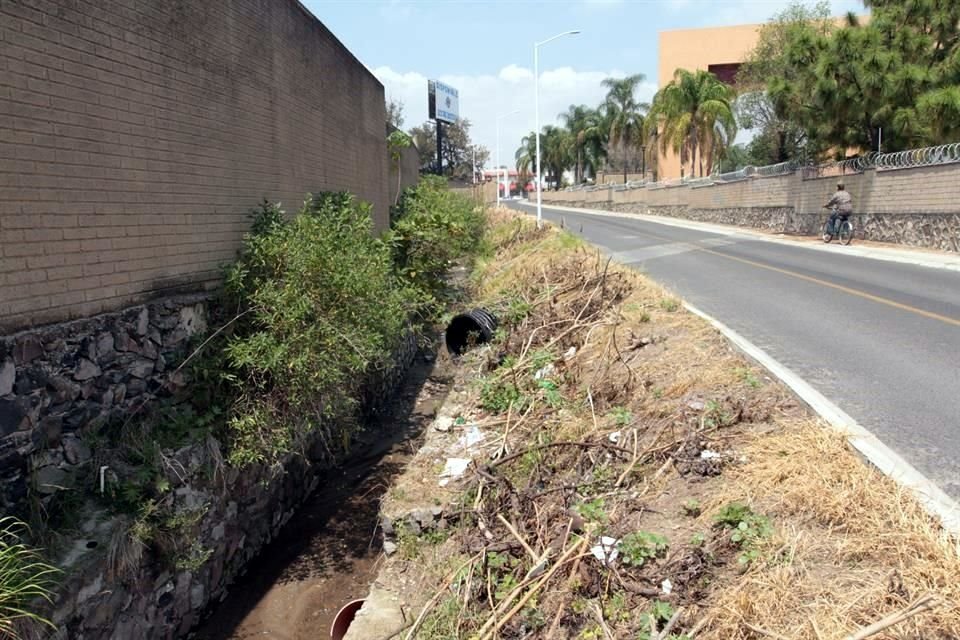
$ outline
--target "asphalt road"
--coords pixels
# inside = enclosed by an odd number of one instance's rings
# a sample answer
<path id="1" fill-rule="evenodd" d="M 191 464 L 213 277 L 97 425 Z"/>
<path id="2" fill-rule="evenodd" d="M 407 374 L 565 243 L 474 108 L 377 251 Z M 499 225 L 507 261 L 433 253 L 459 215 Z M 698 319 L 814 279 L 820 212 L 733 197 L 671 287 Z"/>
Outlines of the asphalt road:
<path id="1" fill-rule="evenodd" d="M 864 426 L 955 499 L 960 499 L 960 272 L 915 266 L 796 247 L 743 237 L 728 236 L 631 219 L 559 211 L 544 207 L 544 218 L 558 222 L 562 216 L 567 227 L 613 255 L 617 261 L 639 269 L 752 342 L 792 370 Z M 535 208 L 512 201 L 508 205 L 530 213 Z"/>

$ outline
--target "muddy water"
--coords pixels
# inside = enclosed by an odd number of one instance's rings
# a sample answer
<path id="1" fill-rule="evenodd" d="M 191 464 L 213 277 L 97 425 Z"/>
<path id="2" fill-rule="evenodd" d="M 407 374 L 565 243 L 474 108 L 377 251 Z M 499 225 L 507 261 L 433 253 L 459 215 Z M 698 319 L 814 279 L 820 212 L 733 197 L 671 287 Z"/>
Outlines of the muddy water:
<path id="1" fill-rule="evenodd" d="M 198 640 L 323 640 L 329 637 L 330 624 L 340 607 L 351 600 L 364 597 L 375 577 L 381 542 L 377 528 L 379 500 L 416 449 L 416 436 L 429 423 L 445 397 L 449 383 L 443 373 L 445 363 L 435 365 L 419 358 L 393 403 L 370 424 L 354 450 L 363 451 L 323 479 L 311 499 L 295 515 L 280 534 L 251 565 L 246 574 L 232 586 L 228 598 L 212 611 L 210 617 L 190 636 Z"/>

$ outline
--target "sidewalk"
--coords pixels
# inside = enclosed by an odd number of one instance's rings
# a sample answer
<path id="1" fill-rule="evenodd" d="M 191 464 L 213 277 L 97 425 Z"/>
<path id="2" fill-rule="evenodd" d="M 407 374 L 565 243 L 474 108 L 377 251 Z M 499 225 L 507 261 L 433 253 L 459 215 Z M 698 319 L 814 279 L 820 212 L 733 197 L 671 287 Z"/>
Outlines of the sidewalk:
<path id="1" fill-rule="evenodd" d="M 902 248 L 896 245 L 854 240 L 853 244 L 845 247 L 836 242 L 827 245 L 815 237 L 796 237 L 740 227 L 643 214 L 625 213 L 594 209 L 555 206 L 544 203 L 544 208 L 577 213 L 639 220 L 668 226 L 672 226 L 745 239 L 764 241 L 820 251 L 828 251 L 852 256 L 947 270 L 960 271 L 960 255 L 922 248 Z M 535 206 L 527 201 L 523 202 L 529 206 Z"/>

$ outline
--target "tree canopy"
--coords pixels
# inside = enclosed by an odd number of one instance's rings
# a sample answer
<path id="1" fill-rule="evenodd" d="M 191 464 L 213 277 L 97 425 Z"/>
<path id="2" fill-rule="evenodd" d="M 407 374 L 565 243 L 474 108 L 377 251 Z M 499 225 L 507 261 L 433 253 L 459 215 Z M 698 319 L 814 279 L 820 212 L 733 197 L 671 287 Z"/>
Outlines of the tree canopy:
<path id="1" fill-rule="evenodd" d="M 443 123 L 443 174 L 461 180 L 472 180 L 475 161 L 477 172 L 482 171 L 489 160 L 490 154 L 486 147 L 473 143 L 470 137 L 470 120 L 461 119 L 454 123 Z M 419 153 L 422 172 L 435 171 L 437 155 L 436 136 L 436 127 L 434 122 L 426 121 L 422 125 L 412 128 L 409 132 Z"/>
<path id="2" fill-rule="evenodd" d="M 649 127 L 651 131 L 656 131 L 662 153 L 670 150 L 680 155 L 682 164 L 690 162 L 690 175 L 708 176 L 713 171 L 715 162 L 722 159 L 728 147 L 733 144 L 737 129 L 733 106 L 736 95 L 732 87 L 722 82 L 713 74 L 704 70 L 690 71 L 678 68 L 672 81 L 660 90 L 654 98 Z"/>
<path id="3" fill-rule="evenodd" d="M 824 26 L 822 19 L 791 22 L 781 18 L 782 46 L 767 57 L 766 72 L 758 74 L 763 80 L 777 117 L 801 128 L 814 149 L 877 151 L 882 133 L 883 151 L 950 142 L 960 134 L 960 2 L 955 0 L 864 0 L 872 15 L 866 24 L 851 14 L 840 27 Z"/>

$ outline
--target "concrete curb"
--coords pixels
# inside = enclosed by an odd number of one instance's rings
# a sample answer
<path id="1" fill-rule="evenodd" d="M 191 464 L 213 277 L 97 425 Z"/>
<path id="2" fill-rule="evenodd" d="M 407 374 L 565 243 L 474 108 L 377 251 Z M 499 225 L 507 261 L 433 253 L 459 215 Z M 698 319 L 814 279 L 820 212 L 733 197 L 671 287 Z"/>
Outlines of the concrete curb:
<path id="1" fill-rule="evenodd" d="M 828 245 L 814 242 L 804 243 L 744 228 L 643 214 L 624 213 L 593 209 L 544 205 L 544 208 L 575 213 L 637 220 L 664 225 L 773 243 L 816 251 L 827 251 L 850 256 L 945 270 L 960 271 L 960 256 L 922 252 L 906 249 L 879 247 L 868 247 L 853 245 L 845 247 L 836 243 Z M 528 206 L 536 206 L 526 202 L 522 203 Z"/>
<path id="2" fill-rule="evenodd" d="M 684 308 L 707 321 L 744 353 L 757 362 L 790 388 L 828 424 L 835 430 L 847 436 L 850 444 L 883 473 L 912 492 L 925 509 L 940 520 L 945 530 L 960 537 L 960 505 L 899 455 L 798 375 L 729 327 L 685 301 Z"/>

